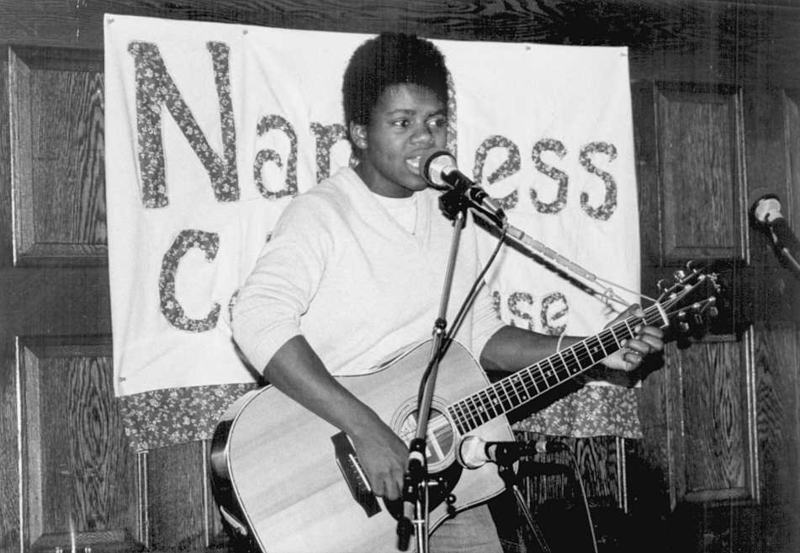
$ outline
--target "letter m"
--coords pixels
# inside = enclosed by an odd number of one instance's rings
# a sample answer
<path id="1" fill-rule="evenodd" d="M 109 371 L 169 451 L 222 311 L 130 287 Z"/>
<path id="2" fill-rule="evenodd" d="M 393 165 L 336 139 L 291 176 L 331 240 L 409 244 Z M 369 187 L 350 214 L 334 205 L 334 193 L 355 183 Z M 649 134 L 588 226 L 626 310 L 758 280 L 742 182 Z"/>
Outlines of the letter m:
<path id="1" fill-rule="evenodd" d="M 212 58 L 221 125 L 223 152 L 222 158 L 213 150 L 166 68 L 157 46 L 146 42 L 131 42 L 127 48 L 135 61 L 136 97 L 136 116 L 143 205 L 147 208 L 160 208 L 168 205 L 162 133 L 162 105 L 174 120 L 209 175 L 216 200 L 220 202 L 238 201 L 239 189 L 236 162 L 236 138 L 233 112 L 230 93 L 229 47 L 223 43 L 209 42 L 207 46 Z"/>

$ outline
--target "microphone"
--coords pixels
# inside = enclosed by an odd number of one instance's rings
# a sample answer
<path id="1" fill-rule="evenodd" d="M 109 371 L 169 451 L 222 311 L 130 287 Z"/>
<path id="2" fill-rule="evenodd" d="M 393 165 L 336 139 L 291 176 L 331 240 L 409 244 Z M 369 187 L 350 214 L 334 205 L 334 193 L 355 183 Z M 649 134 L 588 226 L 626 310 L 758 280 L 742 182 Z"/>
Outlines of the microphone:
<path id="1" fill-rule="evenodd" d="M 455 190 L 463 190 L 466 197 L 473 205 L 484 212 L 491 218 L 501 224 L 505 222 L 506 218 L 505 213 L 497 201 L 489 196 L 487 192 L 458 170 L 455 158 L 447 151 L 441 150 L 434 152 L 423 159 L 421 165 L 423 178 L 431 185 L 435 187 L 449 187 Z"/>
<path id="2" fill-rule="evenodd" d="M 751 209 L 751 214 L 754 219 L 769 230 L 774 245 L 777 251 L 783 255 L 789 263 L 793 265 L 794 270 L 800 272 L 800 265 L 798 261 L 800 257 L 800 243 L 785 219 L 781 212 L 781 203 L 779 197 L 773 194 L 767 194 L 756 200 Z"/>
<path id="3" fill-rule="evenodd" d="M 541 438 L 535 442 L 523 441 L 486 441 L 477 436 L 468 436 L 463 438 L 457 451 L 457 460 L 464 467 L 470 469 L 476 469 L 489 462 L 501 465 L 506 465 L 514 462 L 523 457 L 531 457 L 539 454 L 565 451 L 568 447 L 560 442 L 548 440 Z"/>

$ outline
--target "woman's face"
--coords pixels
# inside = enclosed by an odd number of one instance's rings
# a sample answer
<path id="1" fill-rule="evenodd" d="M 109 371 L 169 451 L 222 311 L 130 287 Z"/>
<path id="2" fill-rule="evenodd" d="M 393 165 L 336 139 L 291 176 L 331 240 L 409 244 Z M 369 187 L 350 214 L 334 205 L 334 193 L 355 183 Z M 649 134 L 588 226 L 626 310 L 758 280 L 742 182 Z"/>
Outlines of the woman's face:
<path id="1" fill-rule="evenodd" d="M 401 84 L 386 88 L 372 111 L 370 124 L 366 125 L 351 124 L 351 131 L 356 147 L 361 151 L 360 162 L 356 170 L 364 182 L 374 193 L 389 197 L 407 197 L 428 186 L 421 173 L 420 160 L 445 146 L 447 121 L 445 104 L 430 89 L 412 84 Z"/>

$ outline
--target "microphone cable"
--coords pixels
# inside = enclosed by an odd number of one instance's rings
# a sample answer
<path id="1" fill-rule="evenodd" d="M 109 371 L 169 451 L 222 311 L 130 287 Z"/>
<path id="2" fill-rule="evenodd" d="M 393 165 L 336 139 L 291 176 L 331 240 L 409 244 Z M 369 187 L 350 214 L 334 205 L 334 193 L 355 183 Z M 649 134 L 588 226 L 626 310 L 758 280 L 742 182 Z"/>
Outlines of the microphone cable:
<path id="1" fill-rule="evenodd" d="M 597 540 L 587 494 L 585 486 L 580 470 L 577 457 L 572 448 L 567 448 L 569 455 L 580 491 L 586 515 L 589 530 L 594 553 L 598 553 L 598 547 Z"/>
<path id="2" fill-rule="evenodd" d="M 584 508 L 593 550 L 594 553 L 599 553 L 597 539 L 585 484 L 581 474 L 578 459 L 572 447 L 557 439 L 550 439 L 545 442 L 540 438 L 535 449 L 543 453 L 567 452 L 574 479 L 577 483 L 582 504 Z M 550 547 L 542 544 L 543 539 L 534 521 L 527 504 L 530 500 L 525 501 L 519 493 L 515 482 L 515 494 L 534 537 L 539 542 L 541 550 L 548 551 Z M 529 479 L 534 477 L 535 472 L 533 468 L 528 468 L 523 477 Z M 567 467 L 565 463 L 557 462 L 548 464 L 552 466 Z M 539 445 L 540 441 L 550 445 L 539 450 Z M 511 470 L 512 464 L 503 465 Z M 537 463 L 541 467 L 547 464 Z M 520 472 L 524 471 L 521 464 Z M 570 472 L 566 472 L 567 477 Z"/>
<path id="3" fill-rule="evenodd" d="M 443 358 L 453 338 L 463 322 L 467 312 L 472 305 L 482 285 L 485 285 L 485 276 L 501 250 L 506 236 L 506 229 L 504 228 L 489 258 L 480 271 L 463 301 L 450 327 L 446 332 L 442 341 L 440 351 L 435 353 L 425 370 L 419 386 L 417 403 L 419 404 L 424 392 L 425 385 L 436 362 Z"/>
<path id="4" fill-rule="evenodd" d="M 568 453 L 569 465 L 571 465 L 574 478 L 578 485 L 581 502 L 584 508 L 593 550 L 594 553 L 599 553 L 596 533 L 594 527 L 594 523 L 590 508 L 588 496 L 583 478 L 581 474 L 578 460 L 573 448 L 568 446 L 559 440 L 550 440 L 549 443 L 559 445 L 558 450 Z M 533 469 L 527 476 L 527 478 L 532 478 Z M 557 463 L 560 467 L 566 464 Z"/>

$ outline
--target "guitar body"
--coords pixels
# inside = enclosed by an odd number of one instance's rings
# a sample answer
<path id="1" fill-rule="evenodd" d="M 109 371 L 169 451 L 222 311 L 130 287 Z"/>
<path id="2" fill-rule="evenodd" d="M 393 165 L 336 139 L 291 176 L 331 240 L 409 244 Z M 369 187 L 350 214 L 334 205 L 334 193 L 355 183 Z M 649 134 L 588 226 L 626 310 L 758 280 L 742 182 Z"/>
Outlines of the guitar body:
<path id="1" fill-rule="evenodd" d="M 352 553 L 396 550 L 396 520 L 385 503 L 370 492 L 346 435 L 270 386 L 244 395 L 233 404 L 215 430 L 210 461 L 215 496 L 226 519 L 243 533 L 248 533 L 265 553 Z M 476 469 L 462 469 L 455 457 L 461 439 L 446 406 L 487 386 L 487 378 L 471 353 L 454 341 L 440 364 L 432 415 L 428 428 L 428 470 L 437 485 L 431 487 L 430 528 L 435 528 L 449 516 L 444 498 L 451 492 L 456 496 L 455 510 L 462 510 L 498 494 L 504 489 L 495 465 L 488 464 Z M 432 342 L 425 342 L 378 370 L 364 375 L 339 377 L 338 381 L 379 414 L 407 444 L 414 436 L 416 403 L 419 384 L 429 359 Z M 514 438 L 505 416 L 492 419 L 469 433 L 489 441 L 508 441 Z"/>

